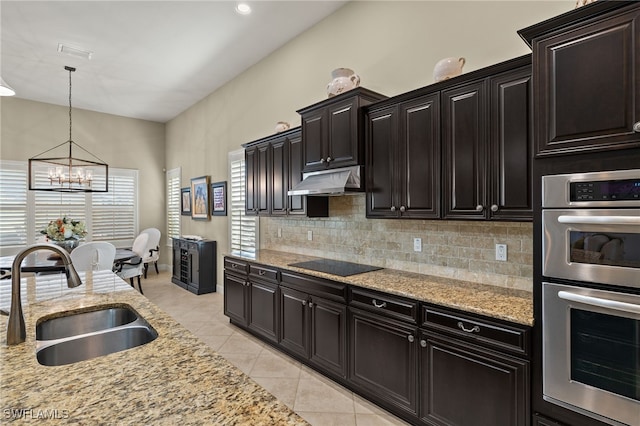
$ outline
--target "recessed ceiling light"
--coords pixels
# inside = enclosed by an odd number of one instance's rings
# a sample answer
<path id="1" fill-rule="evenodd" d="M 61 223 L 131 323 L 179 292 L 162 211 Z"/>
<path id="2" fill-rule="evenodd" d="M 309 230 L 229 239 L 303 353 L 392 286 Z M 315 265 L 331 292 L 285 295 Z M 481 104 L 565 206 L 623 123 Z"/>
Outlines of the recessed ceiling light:
<path id="1" fill-rule="evenodd" d="M 251 8 L 248 4 L 244 3 L 238 3 L 235 10 L 236 10 L 236 12 L 242 15 L 247 15 L 251 13 Z"/>
<path id="2" fill-rule="evenodd" d="M 58 52 L 66 54 L 72 56 L 83 58 L 89 60 L 92 58 L 93 52 L 86 50 L 80 48 L 74 47 L 60 43 L 58 43 Z"/>

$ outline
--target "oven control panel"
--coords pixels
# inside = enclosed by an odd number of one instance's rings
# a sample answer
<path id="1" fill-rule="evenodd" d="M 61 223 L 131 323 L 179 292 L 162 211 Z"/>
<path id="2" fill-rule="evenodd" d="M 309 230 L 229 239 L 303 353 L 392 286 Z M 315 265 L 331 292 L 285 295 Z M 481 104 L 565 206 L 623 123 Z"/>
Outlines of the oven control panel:
<path id="1" fill-rule="evenodd" d="M 566 174 L 542 176 L 542 208 L 580 208 L 603 207 L 640 207 L 640 168 L 631 170 L 624 170 Z"/>
<path id="2" fill-rule="evenodd" d="M 599 181 L 577 182 L 570 182 L 570 201 L 609 201 L 640 200 L 640 178 L 636 179 L 615 180 Z"/>

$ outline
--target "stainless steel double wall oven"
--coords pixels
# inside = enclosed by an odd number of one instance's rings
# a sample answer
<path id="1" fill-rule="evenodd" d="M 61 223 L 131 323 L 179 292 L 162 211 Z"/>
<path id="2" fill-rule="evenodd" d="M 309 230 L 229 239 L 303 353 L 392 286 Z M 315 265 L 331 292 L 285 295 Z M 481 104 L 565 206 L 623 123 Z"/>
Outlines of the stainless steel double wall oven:
<path id="1" fill-rule="evenodd" d="M 542 389 L 545 401 L 612 425 L 640 425 L 640 169 L 552 175 L 542 176 Z"/>

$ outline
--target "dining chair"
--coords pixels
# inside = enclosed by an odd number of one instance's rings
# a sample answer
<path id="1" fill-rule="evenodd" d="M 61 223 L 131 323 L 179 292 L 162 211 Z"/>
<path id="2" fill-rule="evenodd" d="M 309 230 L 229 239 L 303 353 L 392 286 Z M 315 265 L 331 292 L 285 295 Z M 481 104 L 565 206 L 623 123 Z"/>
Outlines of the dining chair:
<path id="1" fill-rule="evenodd" d="M 161 232 L 156 228 L 147 228 L 140 232 L 149 235 L 145 255 L 143 258 L 144 268 L 144 278 L 147 279 L 147 274 L 148 268 L 150 263 L 153 263 L 155 267 L 156 273 L 159 274 L 158 266 L 157 263 L 159 259 L 159 245 L 161 237 Z"/>
<path id="2" fill-rule="evenodd" d="M 77 271 L 87 271 L 108 270 L 112 270 L 116 251 L 116 247 L 112 244 L 108 242 L 88 242 L 77 247 L 72 251 L 70 255 L 72 263 Z"/>
<path id="3" fill-rule="evenodd" d="M 137 278 L 138 285 L 140 293 L 143 294 L 140 277 L 143 275 L 144 264 L 143 259 L 145 257 L 148 238 L 148 234 L 144 233 L 140 233 L 135 239 L 131 250 L 138 256 L 127 261 L 119 262 L 115 269 L 116 274 L 123 279 L 129 279 L 131 286 L 134 287 L 134 278 Z"/>

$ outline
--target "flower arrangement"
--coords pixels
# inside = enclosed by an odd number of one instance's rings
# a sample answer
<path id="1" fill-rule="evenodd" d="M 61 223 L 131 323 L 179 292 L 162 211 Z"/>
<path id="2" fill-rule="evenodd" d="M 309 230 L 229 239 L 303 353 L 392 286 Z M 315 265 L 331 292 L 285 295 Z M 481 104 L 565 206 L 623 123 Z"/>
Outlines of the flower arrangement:
<path id="1" fill-rule="evenodd" d="M 40 231 L 42 234 L 47 236 L 49 240 L 58 241 L 62 241 L 75 239 L 78 240 L 85 237 L 87 233 L 84 222 L 80 221 L 76 221 L 65 216 L 65 217 L 50 221 L 46 228 Z"/>

